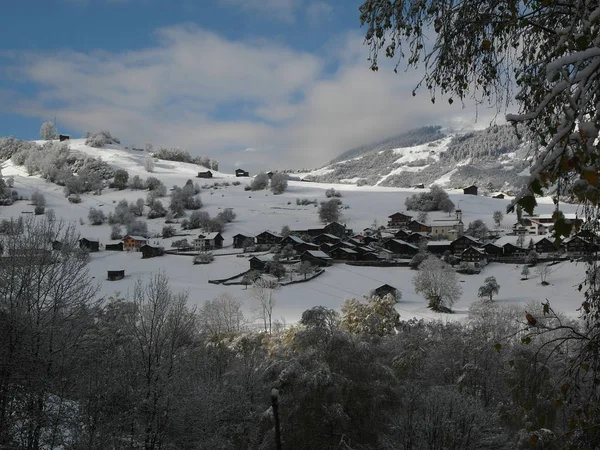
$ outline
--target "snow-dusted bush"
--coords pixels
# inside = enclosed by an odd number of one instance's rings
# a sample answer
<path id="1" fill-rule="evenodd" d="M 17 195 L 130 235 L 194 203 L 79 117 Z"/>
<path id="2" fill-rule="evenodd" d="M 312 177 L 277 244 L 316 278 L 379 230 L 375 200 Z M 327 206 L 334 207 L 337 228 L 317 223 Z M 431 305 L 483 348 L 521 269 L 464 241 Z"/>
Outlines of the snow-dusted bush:
<path id="1" fill-rule="evenodd" d="M 288 185 L 288 175 L 282 172 L 277 172 L 272 175 L 271 181 L 271 191 L 276 195 L 282 194 L 287 189 Z"/>
<path id="2" fill-rule="evenodd" d="M 108 130 L 103 130 L 96 133 L 87 133 L 85 137 L 86 139 L 85 144 L 92 147 L 99 148 L 103 147 L 107 145 L 116 144 L 120 144 L 120 140 L 112 136 Z"/>
<path id="3" fill-rule="evenodd" d="M 43 194 L 36 190 L 32 194 L 30 199 L 32 204 L 35 206 L 42 206 L 42 207 L 46 205 L 46 200 Z"/>
<path id="4" fill-rule="evenodd" d="M 225 227 L 225 223 L 217 218 L 213 218 L 215 219 L 211 219 L 204 225 L 204 230 L 208 232 L 223 232 Z"/>
<path id="5" fill-rule="evenodd" d="M 16 164 L 20 165 L 22 165 L 27 156 L 30 149 L 37 149 L 38 145 L 32 142 L 15 139 L 13 136 L 5 138 L 0 138 L 0 161 L 4 161 L 10 159 Z M 12 159 L 14 155 L 18 154 L 21 153 L 25 153 L 22 162 L 18 164 L 16 160 L 19 158 Z"/>
<path id="6" fill-rule="evenodd" d="M 223 220 L 223 221 L 227 223 L 231 222 L 236 219 L 236 214 L 233 209 L 234 208 L 225 208 L 225 209 L 217 214 L 217 218 L 219 218 Z"/>
<path id="7" fill-rule="evenodd" d="M 160 195 L 158 196 L 162 196 L 166 195 L 166 188 L 164 184 L 158 178 L 151 176 L 146 179 L 145 185 L 146 187 L 149 191 L 155 191 Z"/>
<path id="8" fill-rule="evenodd" d="M 114 178 L 113 185 L 111 185 L 117 189 L 122 190 L 126 188 L 128 183 L 129 177 L 129 173 L 124 169 L 117 169 L 114 173 Z"/>
<path id="9" fill-rule="evenodd" d="M 81 197 L 77 194 L 70 194 L 67 198 L 70 203 L 75 203 L 73 204 L 81 203 Z"/>
<path id="10" fill-rule="evenodd" d="M 155 166 L 154 160 L 151 156 L 147 156 L 144 163 L 145 170 L 150 173 L 154 172 Z"/>
<path id="11" fill-rule="evenodd" d="M 149 202 L 149 211 L 147 217 L 149 219 L 153 219 L 161 217 L 165 217 L 167 215 L 167 211 L 160 200 L 154 200 L 151 202 Z"/>
<path id="12" fill-rule="evenodd" d="M 162 236 L 164 239 L 169 238 L 175 235 L 176 234 L 176 230 L 174 226 L 170 225 L 165 225 L 162 230 Z"/>
<path id="13" fill-rule="evenodd" d="M 41 127 L 40 130 L 40 137 L 45 140 L 49 140 L 58 139 L 58 135 L 56 127 L 54 123 L 52 122 L 44 122 Z"/>
<path id="14" fill-rule="evenodd" d="M 36 215 L 40 215 L 44 214 L 45 208 L 45 206 L 43 205 L 36 205 L 34 209 L 34 214 Z"/>
<path id="15" fill-rule="evenodd" d="M 112 240 L 119 240 L 123 238 L 121 226 L 117 224 L 113 224 L 111 227 L 111 231 L 110 238 Z"/>
<path id="16" fill-rule="evenodd" d="M 341 192 L 337 191 L 333 188 L 332 188 L 325 191 L 325 194 L 327 198 L 338 197 L 338 198 L 342 196 Z"/>
<path id="17" fill-rule="evenodd" d="M 138 175 L 134 175 L 136 176 L 133 176 L 129 184 L 129 188 L 132 190 L 142 190 L 146 189 L 144 181 Z"/>
<path id="18" fill-rule="evenodd" d="M 450 206 L 450 201 L 447 192 L 437 185 L 433 185 L 428 192 L 423 192 L 418 194 L 414 194 L 410 197 L 406 199 L 405 204 L 407 210 L 424 211 L 435 211 L 442 210 L 442 207 L 449 208 Z"/>
<path id="19" fill-rule="evenodd" d="M 214 255 L 212 253 L 208 252 L 204 252 L 199 254 L 194 257 L 193 262 L 195 264 L 206 264 L 210 263 L 215 260 L 214 259 Z"/>
<path id="20" fill-rule="evenodd" d="M 128 200 L 123 199 L 116 205 L 114 213 L 108 215 L 108 220 L 109 224 L 117 224 L 126 225 L 133 220 L 133 214 L 127 201 Z"/>
<path id="21" fill-rule="evenodd" d="M 173 161 L 186 162 L 193 162 L 190 153 L 186 150 L 178 148 L 165 148 L 161 147 L 153 153 L 153 157 L 160 159 Z M 208 168 L 210 167 L 206 166 Z"/>
<path id="22" fill-rule="evenodd" d="M 142 216 L 145 202 L 142 198 L 139 198 L 135 203 L 131 203 L 130 206 L 130 212 L 136 216 Z"/>
<path id="23" fill-rule="evenodd" d="M 259 172 L 254 178 L 250 185 L 252 191 L 253 190 L 254 191 L 266 189 L 269 183 L 269 178 L 266 172 Z"/>
<path id="24" fill-rule="evenodd" d="M 140 235 L 145 237 L 149 237 L 147 223 L 143 220 L 134 220 L 129 222 L 126 227 L 128 235 Z"/>
<path id="25" fill-rule="evenodd" d="M 188 221 L 186 223 L 186 229 L 193 229 L 204 228 L 210 220 L 210 216 L 207 212 L 203 211 L 195 211 L 191 213 Z"/>
<path id="26" fill-rule="evenodd" d="M 340 210 L 342 202 L 338 198 L 334 198 L 325 202 L 321 202 L 318 212 L 320 221 L 327 223 L 332 222 L 337 222 L 339 219 L 341 214 Z"/>
<path id="27" fill-rule="evenodd" d="M 92 225 L 101 225 L 105 223 L 107 219 L 105 214 L 104 214 L 103 210 L 91 207 L 88 214 L 88 222 Z"/>

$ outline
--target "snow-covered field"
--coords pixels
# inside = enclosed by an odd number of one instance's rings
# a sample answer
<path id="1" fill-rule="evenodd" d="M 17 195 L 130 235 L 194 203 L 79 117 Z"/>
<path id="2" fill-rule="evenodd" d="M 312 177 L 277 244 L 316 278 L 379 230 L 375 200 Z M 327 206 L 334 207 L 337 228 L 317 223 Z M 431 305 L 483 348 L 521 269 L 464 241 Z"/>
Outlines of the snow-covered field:
<path id="1" fill-rule="evenodd" d="M 212 216 L 224 208 L 233 208 L 238 218 L 228 225 L 224 233 L 225 247 L 231 248 L 233 235 L 240 233 L 257 234 L 265 230 L 279 231 L 284 224 L 297 229 L 320 226 L 316 206 L 296 206 L 296 198 L 325 200 L 325 190 L 333 187 L 341 192 L 344 206 L 342 222 L 358 233 L 373 223 L 386 224 L 388 215 L 405 210 L 403 201 L 416 190 L 373 186 L 337 185 L 290 181 L 288 190 L 283 195 L 274 195 L 269 191 L 247 192 L 243 188 L 251 179 L 218 172 L 214 172 L 215 178 L 207 180 L 194 178 L 201 167 L 190 164 L 158 160 L 153 174 L 147 173 L 144 168 L 145 152 L 126 150 L 120 147 L 97 149 L 85 146 L 82 140 L 72 140 L 72 151 L 100 157 L 112 165 L 144 178 L 151 175 L 160 179 L 169 188 L 174 185 L 182 186 L 189 178 L 201 185 L 240 180 L 242 185 L 202 190 L 201 197 L 204 207 Z M 454 306 L 456 314 L 444 315 L 433 313 L 425 307 L 426 303 L 423 297 L 415 293 L 411 282 L 414 272 L 406 268 L 372 268 L 338 265 L 326 269 L 326 273 L 313 281 L 281 288 L 277 293 L 276 318 L 282 318 L 289 323 L 297 321 L 304 310 L 318 304 L 338 309 L 346 298 L 365 295 L 385 282 L 399 289 L 403 297 L 397 308 L 403 318 L 439 318 L 453 320 L 464 318 L 470 304 L 477 299 L 477 290 L 487 276 L 495 276 L 501 288 L 496 301 L 524 305 L 533 300 L 539 301 L 550 300 L 554 308 L 572 316 L 583 298 L 576 288 L 585 273 L 583 264 L 563 263 L 553 267 L 548 279 L 550 286 L 542 287 L 533 270 L 530 280 L 520 281 L 520 266 L 491 263 L 480 275 L 459 276 L 464 291 L 461 301 Z M 146 277 L 159 270 L 165 270 L 175 291 L 188 291 L 190 304 L 199 305 L 223 292 L 230 292 L 245 302 L 246 311 L 250 313 L 253 304 L 248 291 L 242 286 L 227 286 L 208 284 L 209 279 L 225 278 L 247 270 L 249 266 L 247 258 L 233 255 L 216 257 L 210 265 L 192 265 L 192 257 L 168 255 L 158 258 L 142 260 L 140 253 L 114 252 L 101 251 L 92 255 L 90 271 L 100 285 L 101 296 L 111 296 L 117 291 L 124 295 L 131 291 L 137 279 Z M 21 195 L 28 197 L 36 189 L 45 195 L 48 209 L 54 209 L 57 218 L 76 224 L 82 236 L 99 239 L 104 243 L 109 242 L 110 226 L 88 226 L 87 217 L 90 207 L 100 208 L 108 214 L 120 199 L 134 201 L 147 195 L 145 191 L 106 189 L 102 195 L 82 195 L 82 204 L 69 204 L 61 187 L 47 182 L 36 176 L 28 176 L 24 168 L 5 162 L 2 166 L 2 175 L 15 177 L 15 187 Z M 493 228 L 492 215 L 495 210 L 504 210 L 511 200 L 464 195 L 457 191 L 450 191 L 450 198 L 462 210 L 464 223 L 480 218 Z M 33 207 L 26 201 L 20 201 L 11 206 L 0 207 L 0 218 L 17 217 L 25 212 L 33 212 Z M 114 282 L 105 281 L 106 271 L 125 269 L 126 279 Z M 149 231 L 159 234 L 164 226 L 164 219 L 147 220 Z M 551 213 L 554 207 L 550 199 L 540 199 L 539 213 Z M 515 219 L 515 215 L 507 215 L 502 225 L 507 228 Z M 445 213 L 430 213 L 429 220 L 447 217 Z M 563 205 L 564 212 L 576 212 L 575 205 Z M 171 241 L 179 238 L 159 240 L 168 250 Z M 194 239 L 200 230 L 191 230 L 187 240 Z M 168 206 L 168 197 L 162 200 Z"/>

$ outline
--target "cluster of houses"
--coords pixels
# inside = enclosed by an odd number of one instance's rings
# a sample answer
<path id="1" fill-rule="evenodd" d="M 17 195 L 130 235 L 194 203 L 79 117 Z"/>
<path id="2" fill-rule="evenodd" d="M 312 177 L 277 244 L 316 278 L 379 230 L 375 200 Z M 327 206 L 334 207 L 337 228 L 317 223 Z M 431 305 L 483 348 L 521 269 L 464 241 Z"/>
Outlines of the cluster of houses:
<path id="1" fill-rule="evenodd" d="M 107 251 L 138 251 L 142 253 L 142 259 L 145 259 L 164 255 L 164 247 L 154 244 L 152 244 L 148 238 L 142 236 L 132 235 L 127 235 L 119 242 L 107 244 L 103 247 Z M 100 252 L 101 244 L 99 240 L 84 237 L 79 240 L 80 248 L 86 249 L 90 252 Z"/>

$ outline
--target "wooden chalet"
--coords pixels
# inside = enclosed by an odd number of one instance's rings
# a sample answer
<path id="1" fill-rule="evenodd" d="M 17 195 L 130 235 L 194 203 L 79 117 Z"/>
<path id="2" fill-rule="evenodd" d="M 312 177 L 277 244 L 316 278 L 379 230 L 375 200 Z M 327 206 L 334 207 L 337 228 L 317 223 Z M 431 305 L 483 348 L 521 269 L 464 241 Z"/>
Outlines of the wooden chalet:
<path id="1" fill-rule="evenodd" d="M 242 169 L 236 169 L 235 173 L 236 177 L 249 177 L 249 172 Z"/>
<path id="2" fill-rule="evenodd" d="M 488 243 L 484 245 L 483 244 L 482 248 L 486 253 L 487 254 L 492 257 L 499 257 L 503 256 L 504 252 L 504 251 L 503 247 L 496 245 L 492 243 Z"/>
<path id="3" fill-rule="evenodd" d="M 280 241 L 280 246 L 283 247 L 290 245 L 295 249 L 295 247 L 304 243 L 306 242 L 301 238 L 297 236 L 293 235 L 288 235 Z"/>
<path id="4" fill-rule="evenodd" d="M 256 256 L 253 256 L 253 257 L 249 259 L 250 268 L 251 270 L 255 270 L 264 271 L 266 268 L 267 263 L 271 262 L 271 259 L 266 259 L 260 258 Z"/>
<path id="5" fill-rule="evenodd" d="M 481 244 L 479 240 L 471 236 L 463 235 L 452 241 L 451 246 L 451 252 L 456 255 L 456 254 L 460 254 L 466 249 L 472 246 L 479 247 Z"/>
<path id="6" fill-rule="evenodd" d="M 341 241 L 341 238 L 335 235 L 327 233 L 323 233 L 319 235 L 315 237 L 314 236 L 313 242 L 318 245 L 321 245 L 325 243 L 335 244 Z"/>
<path id="7" fill-rule="evenodd" d="M 347 229 L 346 226 L 341 224 L 337 222 L 331 222 L 323 227 L 323 233 L 327 234 L 331 234 L 337 236 L 341 238 L 347 235 L 353 234 L 351 229 Z"/>
<path id="8" fill-rule="evenodd" d="M 123 251 L 124 249 L 124 243 L 122 242 L 119 242 L 117 243 L 106 244 L 105 246 L 105 250 L 108 251 Z"/>
<path id="9" fill-rule="evenodd" d="M 160 246 L 148 244 L 146 244 L 139 248 L 142 253 L 142 259 L 147 259 L 155 257 L 163 256 L 164 254 L 164 248 Z"/>
<path id="10" fill-rule="evenodd" d="M 209 179 L 213 177 L 213 173 L 209 170 L 205 171 L 199 171 L 197 175 L 197 178 L 204 178 Z"/>
<path id="11" fill-rule="evenodd" d="M 297 252 L 302 253 L 308 250 L 319 250 L 319 246 L 315 244 L 306 242 L 303 242 L 303 243 L 296 245 L 294 248 Z"/>
<path id="12" fill-rule="evenodd" d="M 223 243 L 224 239 L 220 233 L 216 232 L 212 232 L 207 234 L 206 236 L 200 237 L 196 240 L 199 244 L 199 248 L 204 251 L 210 250 L 219 249 L 223 248 Z"/>
<path id="13" fill-rule="evenodd" d="M 307 261 L 314 265 L 321 267 L 327 266 L 331 265 L 333 261 L 331 257 L 325 253 L 321 251 L 315 251 L 309 250 L 301 254 L 300 259 L 303 261 Z"/>
<path id="14" fill-rule="evenodd" d="M 511 243 L 506 243 L 502 246 L 503 250 L 503 254 L 504 256 L 508 256 L 519 257 L 524 256 L 528 253 L 527 249 L 518 246 Z"/>
<path id="15" fill-rule="evenodd" d="M 575 234 L 575 235 L 589 242 L 598 243 L 599 238 L 596 234 L 589 230 L 582 230 Z"/>
<path id="16" fill-rule="evenodd" d="M 427 251 L 433 254 L 439 255 L 443 255 L 447 251 L 451 251 L 451 241 L 447 240 L 432 240 L 427 243 Z"/>
<path id="17" fill-rule="evenodd" d="M 413 256 L 417 254 L 419 250 L 417 246 L 401 240 L 393 239 L 386 242 L 383 246 L 384 248 L 393 252 L 394 254 L 399 255 Z"/>
<path id="18" fill-rule="evenodd" d="M 374 235 L 369 235 L 364 237 L 363 241 L 366 245 L 370 245 L 371 243 L 380 241 L 380 239 L 378 236 Z"/>
<path id="19" fill-rule="evenodd" d="M 397 239 L 406 240 L 406 238 L 410 236 L 411 232 L 410 231 L 405 229 L 401 229 L 394 234 L 394 237 Z"/>
<path id="20" fill-rule="evenodd" d="M 421 242 L 425 241 L 429 241 L 431 239 L 426 233 L 420 232 L 414 232 L 409 235 L 404 239 L 400 239 L 417 246 L 421 244 Z"/>
<path id="21" fill-rule="evenodd" d="M 329 253 L 329 254 L 333 259 L 338 260 L 342 260 L 357 261 L 359 258 L 359 253 L 351 248 L 342 247 L 333 248 Z"/>
<path id="22" fill-rule="evenodd" d="M 466 195 L 473 195 L 477 196 L 478 194 L 478 188 L 476 185 L 472 185 L 465 188 L 463 188 L 463 194 Z"/>
<path id="23" fill-rule="evenodd" d="M 487 260 L 487 255 L 483 249 L 470 246 L 461 253 L 461 259 L 466 262 L 475 263 L 480 263 Z"/>
<path id="24" fill-rule="evenodd" d="M 142 236 L 134 235 L 128 235 L 123 238 L 124 250 L 138 250 L 144 245 L 148 244 L 148 239 Z"/>
<path id="25" fill-rule="evenodd" d="M 352 238 L 347 241 L 348 242 L 358 247 L 364 246 L 366 245 L 362 240 L 354 239 L 356 238 Z"/>
<path id="26" fill-rule="evenodd" d="M 398 293 L 397 289 L 392 286 L 388 284 L 383 284 L 374 290 L 374 294 L 379 297 L 382 298 L 386 296 L 387 295 L 392 295 L 395 299 Z"/>
<path id="27" fill-rule="evenodd" d="M 282 239 L 281 235 L 268 231 L 264 231 L 256 236 L 256 243 L 259 245 L 276 245 L 280 243 Z"/>
<path id="28" fill-rule="evenodd" d="M 592 244 L 588 241 L 578 236 L 574 236 L 565 240 L 564 243 L 567 253 L 574 255 L 589 253 L 591 253 L 597 250 L 596 245 Z"/>
<path id="29" fill-rule="evenodd" d="M 378 253 L 373 251 L 374 252 L 370 252 L 360 255 L 360 260 L 363 261 L 378 261 L 382 259 L 379 255 Z"/>
<path id="30" fill-rule="evenodd" d="M 388 217 L 388 226 L 391 227 L 403 227 L 407 225 L 412 219 L 412 216 L 411 216 L 398 212 L 397 212 L 389 216 Z"/>
<path id="31" fill-rule="evenodd" d="M 412 221 L 408 222 L 407 227 L 411 232 L 418 232 L 431 233 L 432 229 L 432 227 L 428 225 L 422 223 L 416 220 L 410 220 Z"/>
<path id="32" fill-rule="evenodd" d="M 108 270 L 107 273 L 107 280 L 110 281 L 117 281 L 123 279 L 125 276 L 125 270 Z"/>
<path id="33" fill-rule="evenodd" d="M 236 248 L 243 248 L 251 241 L 253 246 L 255 242 L 255 240 L 254 236 L 247 235 L 245 234 L 239 233 L 233 236 L 233 247 Z"/>
<path id="34" fill-rule="evenodd" d="M 59 142 L 63 142 L 71 139 L 70 135 L 62 134 L 60 134 L 59 137 Z"/>
<path id="35" fill-rule="evenodd" d="M 494 199 L 504 199 L 505 195 L 503 193 L 499 193 L 493 196 L 491 197 Z"/>
<path id="36" fill-rule="evenodd" d="M 540 240 L 539 240 L 535 243 L 534 244 L 534 248 L 537 253 L 553 253 L 559 250 L 558 249 L 552 240 L 546 237 L 545 237 Z"/>
<path id="37" fill-rule="evenodd" d="M 98 252 L 99 250 L 100 244 L 98 240 L 96 239 L 82 238 L 79 240 L 80 248 L 85 249 L 86 249 L 90 252 Z"/>

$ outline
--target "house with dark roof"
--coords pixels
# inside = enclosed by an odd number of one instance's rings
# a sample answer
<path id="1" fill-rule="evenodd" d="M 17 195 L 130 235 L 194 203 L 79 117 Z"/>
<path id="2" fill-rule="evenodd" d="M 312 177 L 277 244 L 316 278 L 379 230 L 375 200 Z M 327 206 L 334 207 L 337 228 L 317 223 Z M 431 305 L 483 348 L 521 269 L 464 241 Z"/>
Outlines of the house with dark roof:
<path id="1" fill-rule="evenodd" d="M 266 268 L 267 263 L 273 261 L 269 258 L 262 258 L 255 256 L 254 256 L 249 259 L 250 269 L 255 270 L 264 271 Z"/>
<path id="2" fill-rule="evenodd" d="M 211 178 L 213 177 L 213 173 L 209 170 L 205 171 L 199 171 L 197 175 L 198 178 Z"/>
<path id="3" fill-rule="evenodd" d="M 254 245 L 255 241 L 255 240 L 254 236 L 251 236 L 247 234 L 239 233 L 233 236 L 233 247 L 236 248 L 245 248 L 243 247 Z"/>
<path id="4" fill-rule="evenodd" d="M 235 172 L 236 177 L 249 177 L 249 172 L 243 170 L 238 168 Z"/>
<path id="5" fill-rule="evenodd" d="M 308 250 L 319 250 L 319 246 L 315 244 L 306 242 L 297 245 L 293 248 L 299 253 L 302 253 Z"/>
<path id="6" fill-rule="evenodd" d="M 123 279 L 125 276 L 125 270 L 108 270 L 107 273 L 107 280 L 110 281 L 117 281 Z"/>
<path id="7" fill-rule="evenodd" d="M 392 251 L 394 254 L 399 255 L 413 256 L 418 253 L 419 249 L 417 246 L 401 240 L 396 239 L 392 239 L 384 243 L 383 247 L 388 250 Z"/>
<path id="8" fill-rule="evenodd" d="M 388 226 L 391 227 L 405 227 L 412 218 L 413 217 L 408 215 L 398 212 L 397 212 L 389 216 L 388 217 Z"/>
<path id="9" fill-rule="evenodd" d="M 142 259 L 146 259 L 150 258 L 157 257 L 164 255 L 164 248 L 160 246 L 148 244 L 144 244 L 140 249 L 142 253 Z"/>
<path id="10" fill-rule="evenodd" d="M 256 243 L 259 245 L 276 245 L 281 242 L 282 238 L 279 234 L 269 231 L 264 231 L 256 236 Z"/>
<path id="11" fill-rule="evenodd" d="M 534 248 L 537 253 L 553 253 L 559 250 L 555 245 L 553 241 L 546 237 L 543 238 L 534 243 Z"/>
<path id="12" fill-rule="evenodd" d="M 108 251 L 123 251 L 124 249 L 124 243 L 123 242 L 119 242 L 115 243 L 105 244 L 105 250 Z"/>
<path id="13" fill-rule="evenodd" d="M 341 224 L 337 222 L 331 222 L 323 227 L 323 233 L 331 234 L 339 237 L 343 237 L 347 235 L 351 235 L 353 234 L 352 230 L 347 228 L 346 226 Z"/>
<path id="14" fill-rule="evenodd" d="M 463 189 L 463 194 L 466 195 L 473 195 L 477 196 L 478 194 L 478 187 L 475 185 L 471 185 Z"/>
<path id="15" fill-rule="evenodd" d="M 466 262 L 475 263 L 479 263 L 483 262 L 487 260 L 487 256 L 484 250 L 480 248 L 478 248 L 471 246 L 464 250 L 460 255 L 462 260 Z"/>
<path id="16" fill-rule="evenodd" d="M 301 238 L 297 236 L 293 235 L 288 235 L 280 241 L 280 246 L 283 247 L 290 245 L 295 249 L 295 247 L 304 243 L 306 242 Z"/>
<path id="17" fill-rule="evenodd" d="M 392 286 L 388 284 L 383 284 L 374 290 L 374 294 L 379 297 L 382 298 L 389 294 L 396 298 L 396 297 L 398 293 L 397 289 Z"/>
<path id="18" fill-rule="evenodd" d="M 452 241 L 451 246 L 451 252 L 456 255 L 462 253 L 466 249 L 472 246 L 479 247 L 481 244 L 479 240 L 471 236 L 463 235 Z"/>
<path id="19" fill-rule="evenodd" d="M 99 250 L 100 242 L 96 239 L 86 238 L 82 238 L 79 240 L 80 248 L 85 249 L 86 249 L 90 252 L 98 252 Z"/>
<path id="20" fill-rule="evenodd" d="M 497 245 L 493 243 L 487 243 L 481 247 L 486 253 L 488 255 L 491 257 L 495 258 L 500 257 L 504 255 L 504 251 L 502 247 Z"/>
<path id="21" fill-rule="evenodd" d="M 429 233 L 432 231 L 432 227 L 426 224 L 424 224 L 416 220 L 412 220 L 410 221 L 409 221 L 406 227 L 412 232 L 422 232 Z"/>
<path id="22" fill-rule="evenodd" d="M 314 265 L 321 267 L 330 266 L 333 262 L 332 258 L 324 252 L 320 251 L 315 251 L 309 250 L 301 254 L 300 259 L 303 261 L 307 261 Z"/>
<path id="23" fill-rule="evenodd" d="M 352 249 L 344 247 L 338 247 L 330 250 L 329 254 L 333 259 L 338 260 L 344 260 L 355 261 L 359 259 L 359 253 Z"/>
<path id="24" fill-rule="evenodd" d="M 205 251 L 210 250 L 219 249 L 223 248 L 223 244 L 224 240 L 223 236 L 217 232 L 213 232 L 201 237 L 200 237 L 194 241 L 196 248 Z"/>
<path id="25" fill-rule="evenodd" d="M 427 243 L 427 251 L 433 254 L 438 255 L 443 255 L 446 251 L 450 251 L 451 247 L 451 241 L 447 240 L 432 240 Z"/>
<path id="26" fill-rule="evenodd" d="M 335 244 L 341 241 L 341 238 L 335 235 L 327 233 L 323 233 L 319 235 L 315 237 L 314 236 L 313 242 L 318 245 L 321 245 L 325 243 Z"/>

